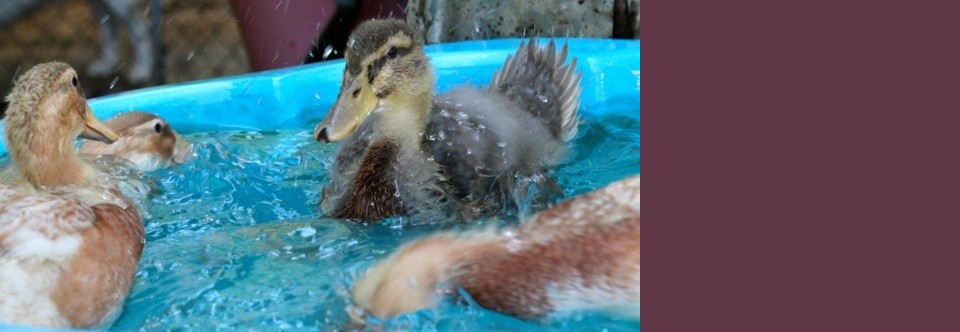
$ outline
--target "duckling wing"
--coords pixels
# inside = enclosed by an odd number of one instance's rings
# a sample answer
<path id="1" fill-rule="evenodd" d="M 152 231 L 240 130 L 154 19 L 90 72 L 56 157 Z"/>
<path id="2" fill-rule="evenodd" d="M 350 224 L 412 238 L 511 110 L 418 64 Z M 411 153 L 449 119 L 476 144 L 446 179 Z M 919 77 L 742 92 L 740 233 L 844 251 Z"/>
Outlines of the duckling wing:
<path id="1" fill-rule="evenodd" d="M 503 66 L 494 75 L 491 81 L 490 90 L 506 97 L 532 116 L 542 120 L 556 138 L 565 142 L 570 140 L 576 133 L 579 120 L 578 112 L 581 90 L 580 83 L 582 72 L 575 72 L 577 59 L 573 58 L 570 64 L 563 66 L 567 53 L 567 44 L 564 44 L 558 52 L 552 39 L 545 48 L 539 47 L 533 38 L 529 43 L 522 42 L 515 54 L 508 57 Z"/>
<path id="2" fill-rule="evenodd" d="M 0 185 L 0 321 L 23 324 L 53 326 L 64 326 L 69 323 L 63 318 L 50 297 L 56 288 L 60 277 L 81 246 L 83 233 L 93 227 L 94 213 L 90 208 L 75 200 L 64 199 L 49 195 L 24 194 L 14 187 Z"/>
<path id="3" fill-rule="evenodd" d="M 136 210 L 131 205 L 124 209 L 112 204 L 89 205 L 77 200 L 44 193 L 27 192 L 16 187 L 0 186 L 0 295 L 0 320 L 56 326 L 99 327 L 109 323 L 116 317 L 132 283 L 144 243 L 144 230 Z"/>
<path id="4" fill-rule="evenodd" d="M 76 200 L 41 194 L 27 194 L 13 187 L 0 185 L 0 251 L 7 254 L 0 257 L 25 258 L 31 257 L 58 260 L 68 258 L 79 245 L 83 231 L 91 227 L 95 219 L 95 214 L 90 207 Z"/>

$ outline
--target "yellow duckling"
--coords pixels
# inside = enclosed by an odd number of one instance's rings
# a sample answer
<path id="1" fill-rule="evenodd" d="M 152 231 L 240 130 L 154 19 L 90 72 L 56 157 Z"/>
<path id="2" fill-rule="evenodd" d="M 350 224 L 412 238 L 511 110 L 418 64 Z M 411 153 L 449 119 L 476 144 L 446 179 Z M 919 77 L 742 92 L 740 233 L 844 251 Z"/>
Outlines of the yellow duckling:
<path id="1" fill-rule="evenodd" d="M 190 143 L 182 139 L 172 127 L 164 119 L 152 114 L 141 112 L 129 112 L 110 118 L 104 124 L 119 135 L 120 139 L 110 145 L 94 140 L 86 140 L 79 150 L 82 154 L 105 155 L 114 155 L 129 161 L 142 171 L 147 172 L 186 162 L 192 157 L 193 153 Z"/>
<path id="2" fill-rule="evenodd" d="M 553 43 L 542 49 L 533 41 L 523 43 L 496 74 L 487 88 L 462 87 L 434 97 L 435 76 L 418 33 L 403 21 L 389 19 L 363 22 L 351 35 L 346 52 L 346 68 L 338 97 L 325 119 L 315 127 L 314 135 L 322 142 L 342 141 L 319 204 L 322 211 L 332 217 L 370 221 L 398 215 L 417 216 L 424 220 L 472 219 L 520 209 L 530 202 L 542 207 L 563 193 L 546 171 L 561 160 L 567 149 L 566 144 L 577 132 L 581 74 L 575 73 L 576 59 L 565 67 L 566 45 L 558 53 Z"/>
<path id="3" fill-rule="evenodd" d="M 74 143 L 77 136 L 110 143 L 119 137 L 94 116 L 81 92 L 76 72 L 66 64 L 54 62 L 37 65 L 19 77 L 7 99 L 9 106 L 6 112 L 6 143 L 19 177 L 16 186 L 0 185 L 0 322 L 50 327 L 75 327 L 84 328 L 104 326 L 117 317 L 131 286 L 144 243 L 144 229 L 138 213 L 106 176 L 78 155 Z"/>
<path id="4" fill-rule="evenodd" d="M 407 244 L 369 270 L 352 288 L 354 303 L 378 317 L 387 317 L 435 306 L 443 295 L 462 287 L 480 306 L 523 318 L 535 318 L 547 315 L 583 311 L 599 311 L 639 321 L 640 304 L 640 177 L 636 176 L 617 182 L 599 190 L 568 200 L 535 215 L 520 227 L 496 233 L 484 231 L 458 235 L 438 234 Z M 362 315 L 352 310 L 352 317 L 362 320 Z"/>

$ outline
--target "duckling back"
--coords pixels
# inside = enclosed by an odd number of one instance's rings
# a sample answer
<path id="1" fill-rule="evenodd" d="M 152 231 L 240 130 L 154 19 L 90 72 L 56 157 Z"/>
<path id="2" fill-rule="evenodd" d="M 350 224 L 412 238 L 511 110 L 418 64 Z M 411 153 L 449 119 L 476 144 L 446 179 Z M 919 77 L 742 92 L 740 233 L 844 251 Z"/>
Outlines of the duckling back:
<path id="1" fill-rule="evenodd" d="M 190 143 L 182 139 L 172 127 L 164 119 L 152 114 L 141 112 L 128 112 L 109 119 L 104 123 L 120 135 L 120 140 L 111 144 L 106 144 L 86 139 L 79 151 L 84 154 L 105 155 L 114 155 L 129 161 L 142 171 L 150 171 L 182 163 L 189 159 L 192 154 Z"/>

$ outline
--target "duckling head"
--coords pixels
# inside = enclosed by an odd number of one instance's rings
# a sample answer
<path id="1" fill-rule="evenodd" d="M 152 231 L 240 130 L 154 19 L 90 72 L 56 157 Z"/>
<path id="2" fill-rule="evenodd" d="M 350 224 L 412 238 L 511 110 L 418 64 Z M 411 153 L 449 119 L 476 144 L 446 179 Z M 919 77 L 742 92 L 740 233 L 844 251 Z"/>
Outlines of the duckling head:
<path id="1" fill-rule="evenodd" d="M 150 113 L 133 111 L 121 114 L 106 120 L 105 125 L 121 136 L 114 144 L 106 144 L 91 140 L 85 141 L 79 152 L 87 154 L 114 155 L 129 161 L 142 171 L 151 171 L 170 166 L 180 164 L 192 158 L 193 154 L 191 144 L 179 136 L 169 123 L 162 118 Z"/>
<path id="2" fill-rule="evenodd" d="M 17 79 L 11 92 L 6 98 L 9 104 L 5 114 L 6 120 L 5 135 L 7 147 L 22 177 L 34 186 L 53 186 L 75 184 L 86 178 L 89 167 L 77 154 L 74 143 L 77 136 L 107 143 L 115 142 L 119 137 L 95 117 L 82 93 L 75 70 L 65 63 L 51 62 L 36 65 Z"/>
<path id="3" fill-rule="evenodd" d="M 330 142 L 349 137 L 370 114 L 378 114 L 381 119 L 377 128 L 392 136 L 416 134 L 425 126 L 434 91 L 435 75 L 423 48 L 423 42 L 416 30 L 403 21 L 394 19 L 365 21 L 352 32 L 345 52 L 346 64 L 338 97 L 323 121 L 315 127 L 314 137 L 321 142 Z"/>

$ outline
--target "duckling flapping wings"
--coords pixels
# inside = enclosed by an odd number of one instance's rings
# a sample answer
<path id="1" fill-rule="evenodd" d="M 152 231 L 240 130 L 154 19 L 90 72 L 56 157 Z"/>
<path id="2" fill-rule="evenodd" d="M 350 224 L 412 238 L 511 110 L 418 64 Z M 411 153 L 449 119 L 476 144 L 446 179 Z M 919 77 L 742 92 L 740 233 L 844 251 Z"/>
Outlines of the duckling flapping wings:
<path id="1" fill-rule="evenodd" d="M 573 58 L 569 65 L 564 65 L 568 52 L 568 47 L 565 43 L 558 52 L 552 39 L 545 48 L 540 48 L 533 38 L 528 43 L 522 42 L 516 53 L 508 57 L 501 69 L 496 72 L 491 81 L 490 90 L 506 97 L 533 116 L 545 122 L 551 133 L 563 141 L 568 141 L 576 134 L 579 121 L 578 111 L 581 91 L 580 82 L 583 73 L 576 71 L 577 59 Z"/>
<path id="2" fill-rule="evenodd" d="M 575 73 L 576 59 L 563 66 L 567 53 L 565 44 L 558 53 L 553 42 L 543 49 L 532 40 L 520 45 L 516 53 L 508 58 L 502 68 L 495 73 L 489 89 L 461 87 L 436 97 L 426 133 L 426 144 L 432 155 L 445 171 L 446 178 L 463 197 L 458 197 L 477 208 L 476 215 L 485 215 L 503 208 L 514 208 L 521 212 L 530 209 L 538 209 L 562 196 L 562 190 L 546 172 L 550 167 L 559 163 L 567 151 L 566 143 L 577 132 L 580 88 L 580 73 Z M 489 192 L 495 187 L 499 192 Z"/>

